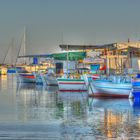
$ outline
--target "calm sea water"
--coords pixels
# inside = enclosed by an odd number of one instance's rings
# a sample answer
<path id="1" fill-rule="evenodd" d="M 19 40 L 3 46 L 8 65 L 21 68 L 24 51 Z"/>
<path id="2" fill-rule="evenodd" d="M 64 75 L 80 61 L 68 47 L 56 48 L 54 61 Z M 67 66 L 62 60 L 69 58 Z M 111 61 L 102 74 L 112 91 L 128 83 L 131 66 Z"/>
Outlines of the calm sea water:
<path id="1" fill-rule="evenodd" d="M 50 140 L 91 140 L 114 139 L 126 140 L 129 139 L 140 139 L 140 103 L 136 102 L 126 99 L 98 99 L 88 98 L 88 93 L 79 93 L 57 92 L 59 87 L 43 87 L 39 85 L 29 84 L 17 84 L 15 75 L 10 75 L 8 76 L 1 76 L 0 79 L 0 139 L 4 140 L 7 139 L 30 139 L 34 140 L 38 139 L 43 140 L 45 139 Z"/>

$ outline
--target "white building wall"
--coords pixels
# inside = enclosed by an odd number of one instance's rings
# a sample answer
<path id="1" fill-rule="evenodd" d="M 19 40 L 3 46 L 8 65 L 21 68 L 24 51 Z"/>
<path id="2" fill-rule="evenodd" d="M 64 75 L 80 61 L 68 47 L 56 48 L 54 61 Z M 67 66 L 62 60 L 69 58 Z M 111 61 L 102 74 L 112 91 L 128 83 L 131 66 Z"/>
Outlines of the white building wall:
<path id="1" fill-rule="evenodd" d="M 137 58 L 132 58 L 132 68 L 135 70 L 140 70 L 140 58 L 135 57 Z"/>

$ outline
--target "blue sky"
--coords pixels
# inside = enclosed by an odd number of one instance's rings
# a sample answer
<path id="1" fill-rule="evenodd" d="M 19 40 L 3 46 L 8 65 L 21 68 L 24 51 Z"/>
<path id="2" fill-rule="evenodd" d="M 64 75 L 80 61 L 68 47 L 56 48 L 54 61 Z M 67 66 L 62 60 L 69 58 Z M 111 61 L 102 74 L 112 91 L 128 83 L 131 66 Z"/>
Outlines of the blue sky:
<path id="1" fill-rule="evenodd" d="M 139 16 L 140 12 L 140 0 L 0 0 L 0 46 L 5 52 L 10 43 L 12 38 L 14 38 L 16 43 L 18 46 L 23 34 L 24 29 L 25 25 L 27 29 L 27 53 L 29 54 L 38 53 L 36 54 L 44 53 L 48 53 L 53 52 L 59 50 L 59 44 L 63 43 L 70 44 L 79 44 L 86 45 L 103 44 L 115 42 L 120 41 L 126 41 L 129 37 L 131 41 L 132 40 L 140 40 L 140 20 Z"/>

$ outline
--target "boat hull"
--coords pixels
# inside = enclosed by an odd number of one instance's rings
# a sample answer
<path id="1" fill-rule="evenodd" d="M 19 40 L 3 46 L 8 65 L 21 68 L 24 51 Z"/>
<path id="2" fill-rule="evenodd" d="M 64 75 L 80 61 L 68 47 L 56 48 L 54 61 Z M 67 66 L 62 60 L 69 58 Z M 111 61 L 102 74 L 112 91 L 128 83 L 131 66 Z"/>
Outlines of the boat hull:
<path id="1" fill-rule="evenodd" d="M 48 76 L 46 76 L 45 79 L 47 85 L 50 86 L 58 86 L 57 80 L 56 77 Z"/>
<path id="2" fill-rule="evenodd" d="M 99 82 L 93 81 L 91 85 L 92 91 L 93 93 L 89 96 L 100 97 L 107 97 L 122 98 L 128 98 L 131 91 L 132 87 L 131 83 L 119 83 L 103 82 Z"/>
<path id="3" fill-rule="evenodd" d="M 36 78 L 35 78 L 34 74 L 18 74 L 19 80 L 19 82 L 26 83 L 35 83 L 36 82 Z"/>
<path id="4" fill-rule="evenodd" d="M 59 91 L 87 91 L 87 87 L 84 80 L 82 79 L 68 79 L 58 78 L 57 80 L 59 88 Z"/>
<path id="5" fill-rule="evenodd" d="M 58 86 L 57 80 L 55 76 L 50 76 L 46 75 L 39 73 L 41 74 L 36 74 L 36 82 L 37 84 L 41 84 L 49 86 Z"/>
<path id="6" fill-rule="evenodd" d="M 135 99 L 138 98 L 140 99 L 140 78 L 136 78 L 136 79 L 132 81 L 132 87 L 133 85 L 132 89 L 133 87 L 132 94 Z"/>

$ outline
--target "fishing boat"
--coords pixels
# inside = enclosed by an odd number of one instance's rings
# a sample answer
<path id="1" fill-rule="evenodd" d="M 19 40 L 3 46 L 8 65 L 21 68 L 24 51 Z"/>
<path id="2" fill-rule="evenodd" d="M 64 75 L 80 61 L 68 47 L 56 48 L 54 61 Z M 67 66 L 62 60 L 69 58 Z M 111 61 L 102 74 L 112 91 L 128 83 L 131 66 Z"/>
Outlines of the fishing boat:
<path id="1" fill-rule="evenodd" d="M 90 83 L 90 87 L 92 92 L 93 93 L 89 95 L 91 96 L 98 97 L 107 97 L 122 98 L 128 98 L 132 88 L 132 84 L 131 81 L 129 81 L 124 78 L 123 79 L 119 77 L 115 76 L 114 75 L 114 80 L 105 79 L 103 80 L 104 79 L 100 80 L 102 79 L 98 80 L 92 80 Z"/>
<path id="2" fill-rule="evenodd" d="M 53 69 L 48 69 L 48 72 L 46 73 L 41 73 L 41 72 L 37 74 L 36 75 L 36 82 L 37 84 L 41 84 L 45 86 L 45 85 L 50 86 L 58 86 L 58 85 L 55 73 L 54 73 Z"/>
<path id="3" fill-rule="evenodd" d="M 46 74 L 38 73 L 40 74 L 36 74 L 36 83 L 39 84 L 46 86 L 46 85 L 49 86 L 58 86 L 57 80 L 55 75 L 51 74 Z"/>
<path id="4" fill-rule="evenodd" d="M 36 81 L 36 77 L 34 73 L 31 73 L 26 70 L 25 69 L 23 66 L 22 68 L 18 68 L 16 72 L 18 73 L 16 73 L 17 75 L 17 81 L 23 83 L 35 83 Z"/>
<path id="5" fill-rule="evenodd" d="M 132 80 L 132 96 L 135 100 L 136 98 L 140 99 L 140 74 L 136 74 L 138 75 Z"/>
<path id="6" fill-rule="evenodd" d="M 67 69 L 66 68 L 66 72 L 65 72 L 63 77 L 59 78 L 57 78 L 58 85 L 59 89 L 59 91 L 64 91 L 68 92 L 66 91 L 79 92 L 83 92 L 88 90 L 85 80 L 81 72 L 81 74 L 77 71 L 80 69 L 75 69 L 76 73 L 72 73 Z"/>
<path id="7" fill-rule="evenodd" d="M 7 68 L 7 73 L 10 74 L 15 74 L 16 72 L 16 68 L 12 66 Z"/>
<path id="8" fill-rule="evenodd" d="M 73 78 L 75 79 L 69 78 L 57 78 L 58 85 L 59 87 L 59 91 L 87 91 L 87 87 L 85 83 L 84 79 L 79 79 Z"/>
<path id="9" fill-rule="evenodd" d="M 46 76 L 44 77 L 47 85 L 50 86 L 58 86 L 57 80 L 55 75 L 51 73 L 52 74 L 46 74 Z"/>
<path id="10" fill-rule="evenodd" d="M 69 52 L 69 47 L 67 44 L 67 51 L 66 53 L 54 54 L 54 59 L 59 60 L 60 60 L 64 61 L 66 65 L 63 66 L 64 76 L 60 78 L 57 78 L 58 85 L 59 89 L 59 91 L 75 91 L 73 92 L 80 91 L 87 91 L 87 87 L 83 78 L 77 77 L 78 78 L 74 77 L 72 77 L 69 75 L 76 73 L 77 69 L 75 65 L 77 63 L 73 63 L 72 65 L 72 61 L 74 61 L 83 60 L 86 54 L 85 52 Z"/>
<path id="11" fill-rule="evenodd" d="M 35 75 L 32 73 L 20 73 L 18 74 L 19 78 L 19 81 L 22 83 L 35 83 L 36 81 Z"/>
<path id="12" fill-rule="evenodd" d="M 48 70 L 47 74 L 44 75 L 44 80 L 45 78 L 46 85 L 51 86 L 58 86 L 58 85 L 55 73 L 53 68 L 48 68 Z"/>

